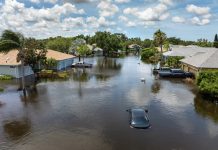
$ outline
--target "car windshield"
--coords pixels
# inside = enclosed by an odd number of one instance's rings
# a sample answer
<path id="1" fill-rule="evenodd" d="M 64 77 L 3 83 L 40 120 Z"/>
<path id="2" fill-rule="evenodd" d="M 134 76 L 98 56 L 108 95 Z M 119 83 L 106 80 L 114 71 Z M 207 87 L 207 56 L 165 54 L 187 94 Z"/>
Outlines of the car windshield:
<path id="1" fill-rule="evenodd" d="M 140 109 L 135 109 L 133 110 L 132 111 L 132 122 L 135 124 L 142 124 L 146 123 L 145 115 L 145 111 Z"/>

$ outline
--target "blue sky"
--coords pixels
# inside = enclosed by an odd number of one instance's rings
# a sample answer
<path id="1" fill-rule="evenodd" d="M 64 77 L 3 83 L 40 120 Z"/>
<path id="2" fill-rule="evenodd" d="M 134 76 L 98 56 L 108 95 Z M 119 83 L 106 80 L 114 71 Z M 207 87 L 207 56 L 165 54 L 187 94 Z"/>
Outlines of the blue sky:
<path id="1" fill-rule="evenodd" d="M 196 40 L 200 38 L 205 38 L 213 42 L 214 34 L 218 33 L 217 27 L 218 23 L 218 0 L 0 0 L 0 32 L 6 29 L 9 29 L 23 33 L 26 37 L 45 38 L 55 36 L 74 36 L 79 34 L 92 35 L 97 31 L 109 31 L 113 33 L 124 33 L 129 37 L 139 37 L 143 39 L 148 38 L 152 39 L 154 32 L 158 29 L 160 29 L 166 33 L 168 37 L 174 36 L 186 40 Z"/>

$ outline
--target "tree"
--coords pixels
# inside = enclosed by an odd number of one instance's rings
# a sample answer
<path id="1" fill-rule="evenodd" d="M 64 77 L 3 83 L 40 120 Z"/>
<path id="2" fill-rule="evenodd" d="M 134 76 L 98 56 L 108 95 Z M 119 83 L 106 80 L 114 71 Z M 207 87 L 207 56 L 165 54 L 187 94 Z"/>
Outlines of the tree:
<path id="1" fill-rule="evenodd" d="M 37 66 L 40 61 L 41 65 L 44 61 L 45 63 L 47 50 L 45 47 L 44 43 L 41 41 L 37 41 L 36 39 L 32 38 L 27 38 L 29 39 L 25 39 L 24 57 L 24 63 L 25 65 L 29 65 L 32 69 L 34 72 L 34 73 L 36 72 L 38 68 L 35 67 Z"/>
<path id="2" fill-rule="evenodd" d="M 204 72 L 200 72 L 197 78 L 197 84 L 201 93 L 207 96 L 210 96 L 214 98 L 218 99 L 218 71 L 202 71 Z"/>
<path id="3" fill-rule="evenodd" d="M 46 46 L 49 50 L 50 49 L 66 53 L 68 53 L 71 45 L 72 40 L 71 38 L 57 37 L 56 38 L 52 38 L 48 39 Z"/>
<path id="4" fill-rule="evenodd" d="M 76 50 L 80 57 L 81 55 L 83 58 L 83 63 L 84 61 L 84 57 L 89 54 L 91 53 L 91 51 L 87 45 L 81 45 L 76 49 L 78 50 Z"/>
<path id="5" fill-rule="evenodd" d="M 213 46 L 217 48 L 218 48 L 218 35 L 216 33 Z"/>
<path id="6" fill-rule="evenodd" d="M 170 45 L 169 41 L 166 40 L 164 43 L 164 49 L 168 51 L 170 49 Z"/>
<path id="7" fill-rule="evenodd" d="M 86 41 L 84 39 L 80 38 L 76 38 L 76 39 L 72 41 L 70 48 L 70 53 L 76 54 L 74 53 L 76 53 L 79 46 L 87 44 L 86 43 Z"/>
<path id="8" fill-rule="evenodd" d="M 6 53 L 12 50 L 13 49 L 17 49 L 19 51 L 18 54 L 17 60 L 18 62 L 21 61 L 22 77 L 22 86 L 23 94 L 26 95 L 25 85 L 24 68 L 24 36 L 22 34 L 13 32 L 14 31 L 8 30 L 4 30 L 6 31 L 3 31 L 0 41 L 0 52 L 2 52 Z"/>
<path id="9" fill-rule="evenodd" d="M 158 52 L 156 48 L 146 48 L 142 50 L 141 56 L 141 60 L 148 62 L 156 63 L 159 58 L 158 56 Z"/>
<path id="10" fill-rule="evenodd" d="M 103 55 L 106 56 L 110 55 L 112 51 L 113 52 L 116 51 L 119 51 L 117 50 L 122 48 L 121 41 L 121 40 L 116 34 L 112 34 L 109 32 L 104 31 L 106 32 L 96 32 L 93 38 L 94 38 L 94 42 L 98 45 L 97 46 L 103 49 Z"/>
<path id="11" fill-rule="evenodd" d="M 162 54 L 163 52 L 163 45 L 165 41 L 167 38 L 166 34 L 159 29 L 160 30 L 157 30 L 154 34 L 154 40 L 157 45 L 160 46 L 161 52 Z"/>
<path id="12" fill-rule="evenodd" d="M 218 35 L 216 33 L 214 40 L 214 42 L 218 42 Z"/>

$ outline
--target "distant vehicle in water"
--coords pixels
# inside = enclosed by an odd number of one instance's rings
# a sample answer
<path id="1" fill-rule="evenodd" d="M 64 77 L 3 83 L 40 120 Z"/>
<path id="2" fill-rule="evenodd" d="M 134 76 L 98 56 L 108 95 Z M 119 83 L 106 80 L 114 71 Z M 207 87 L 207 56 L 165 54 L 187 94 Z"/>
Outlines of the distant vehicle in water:
<path id="1" fill-rule="evenodd" d="M 92 64 L 81 61 L 80 62 L 76 62 L 71 65 L 72 67 L 77 68 L 91 68 L 92 66 Z"/>
<path id="2" fill-rule="evenodd" d="M 129 112 L 130 116 L 130 127 L 142 129 L 145 129 L 150 127 L 149 119 L 147 114 L 148 112 L 147 110 L 139 108 L 135 108 L 131 109 L 126 110 Z"/>
<path id="3" fill-rule="evenodd" d="M 189 78 L 187 77 L 192 78 L 194 77 L 194 74 L 190 72 L 186 72 L 180 69 L 171 69 L 168 71 L 161 71 L 163 70 L 158 71 L 159 76 L 161 77 L 165 77 L 180 78 Z"/>
<path id="4" fill-rule="evenodd" d="M 156 74 L 158 74 L 159 71 L 170 71 L 171 68 L 169 67 L 160 67 L 159 69 L 155 68 L 153 69 L 153 73 Z"/>

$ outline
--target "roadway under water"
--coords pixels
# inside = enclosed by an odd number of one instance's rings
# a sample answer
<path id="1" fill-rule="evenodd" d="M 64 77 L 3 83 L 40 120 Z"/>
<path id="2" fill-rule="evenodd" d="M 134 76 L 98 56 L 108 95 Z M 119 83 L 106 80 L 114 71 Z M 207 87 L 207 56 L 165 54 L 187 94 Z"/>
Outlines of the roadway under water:
<path id="1" fill-rule="evenodd" d="M 70 78 L 66 80 L 42 81 L 37 84 L 35 89 L 29 90 L 27 98 L 24 98 L 21 93 L 17 91 L 18 83 L 14 81 L 1 81 L 0 86 L 5 88 L 5 92 L 0 94 L 0 100 L 2 104 L 0 107 L 0 150 L 10 149 L 19 150 L 119 150 L 204 150 L 217 150 L 218 144 L 218 105 L 208 101 L 203 100 L 196 90 L 194 86 L 185 83 L 180 79 L 156 79 L 152 74 L 152 65 L 143 63 L 137 57 L 127 57 L 122 59 L 114 59 L 92 58 L 88 60 L 95 65 L 92 69 L 72 69 Z M 139 130 L 130 128 L 128 122 L 128 114 L 125 110 L 132 107 L 146 107 L 149 111 L 149 116 L 152 127 L 146 130 Z M 141 82 L 140 78 L 145 78 L 145 83 Z"/>

